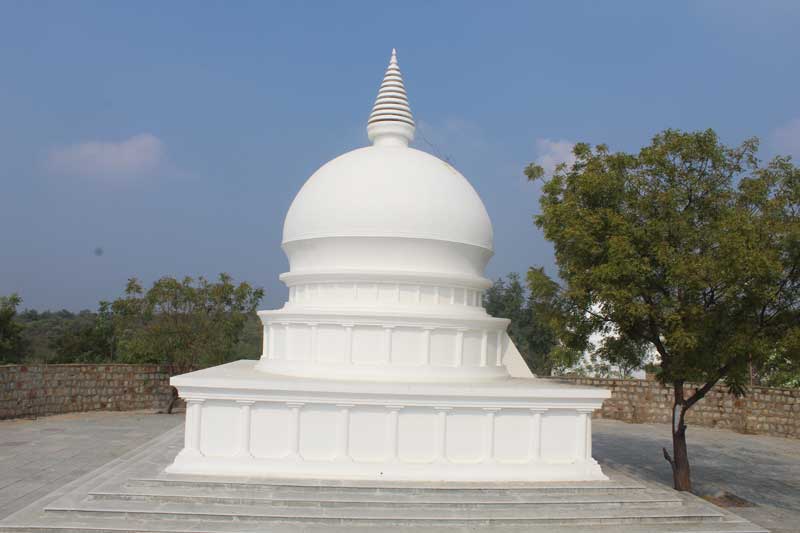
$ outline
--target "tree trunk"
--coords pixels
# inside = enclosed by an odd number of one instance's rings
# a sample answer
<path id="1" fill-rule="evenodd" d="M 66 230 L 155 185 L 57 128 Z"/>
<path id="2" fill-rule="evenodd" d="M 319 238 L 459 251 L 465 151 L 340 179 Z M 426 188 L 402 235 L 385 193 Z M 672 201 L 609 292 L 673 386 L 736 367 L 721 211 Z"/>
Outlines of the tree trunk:
<path id="1" fill-rule="evenodd" d="M 665 459 L 670 463 L 673 474 L 673 485 L 675 490 L 682 491 L 692 491 L 690 467 L 686 439 L 686 426 L 684 423 L 684 418 L 687 407 L 684 398 L 682 381 L 673 382 L 674 396 L 672 426 L 673 454 L 671 457 L 665 448 L 663 452 Z"/>
<path id="2" fill-rule="evenodd" d="M 673 460 L 672 464 L 674 489 L 680 491 L 692 491 L 690 467 L 688 456 L 686 440 L 686 427 L 682 422 L 677 432 L 673 430 Z"/>
<path id="3" fill-rule="evenodd" d="M 178 391 L 175 387 L 171 387 L 172 396 L 166 410 L 166 414 L 172 414 L 173 409 L 178 399 L 179 395 L 178 396 Z"/>

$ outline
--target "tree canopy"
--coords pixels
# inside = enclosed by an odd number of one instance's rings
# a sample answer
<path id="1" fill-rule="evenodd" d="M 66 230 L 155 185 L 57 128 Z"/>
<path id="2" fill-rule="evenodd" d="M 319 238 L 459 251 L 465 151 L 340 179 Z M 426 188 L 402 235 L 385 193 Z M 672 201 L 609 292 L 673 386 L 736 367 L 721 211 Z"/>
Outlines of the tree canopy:
<path id="1" fill-rule="evenodd" d="M 205 366 L 227 362 L 233 353 L 248 321 L 263 296 L 263 289 L 253 287 L 245 282 L 236 285 L 228 274 L 221 274 L 215 283 L 201 277 L 196 280 L 188 276 L 180 280 L 170 277 L 159 278 L 146 292 L 136 278 L 129 279 L 124 296 L 111 303 L 118 355 L 122 361 L 170 364 L 185 368 Z"/>
<path id="2" fill-rule="evenodd" d="M 263 290 L 246 283 L 235 284 L 229 275 L 222 273 L 216 282 L 210 282 L 204 278 L 179 280 L 169 277 L 160 278 L 146 291 L 135 278 L 128 281 L 124 295 L 113 302 L 100 302 L 97 312 L 86 310 L 75 313 L 66 310 L 41 312 L 33 310 L 15 312 L 22 299 L 15 295 L 0 299 L 0 363 L 103 363 L 107 362 L 156 363 L 173 365 L 176 370 L 206 366 L 241 358 L 252 358 L 260 355 L 261 341 L 260 321 L 254 311 L 263 296 Z"/>
<path id="3" fill-rule="evenodd" d="M 534 375 L 549 376 L 555 370 L 562 370 L 572 364 L 574 357 L 554 358 L 552 351 L 556 343 L 556 336 L 547 323 L 542 320 L 536 310 L 537 302 L 531 298 L 517 273 L 511 273 L 504 279 L 499 279 L 485 292 L 483 303 L 486 310 L 490 315 L 510 319 L 511 321 L 507 331 Z"/>
<path id="4" fill-rule="evenodd" d="M 23 328 L 19 322 L 15 319 L 17 312 L 17 308 L 20 304 L 22 300 L 18 295 L 14 294 L 7 297 L 0 297 L 0 363 L 11 363 L 18 362 L 24 354 L 24 344 L 22 334 Z"/>
<path id="5" fill-rule="evenodd" d="M 547 317 L 560 333 L 562 344 L 574 349 L 585 347 L 590 333 L 604 330 L 607 334 L 601 349 L 610 357 L 622 357 L 628 362 L 644 355 L 647 347 L 654 347 L 660 359 L 659 378 L 674 391 L 673 458 L 664 451 L 673 468 L 676 489 L 689 490 L 691 486 L 685 440 L 684 414 L 718 382 L 723 380 L 734 394 L 745 393 L 750 365 L 762 366 L 771 359 L 795 361 L 800 357 L 800 172 L 787 157 L 777 157 L 764 166 L 758 161 L 756 139 L 733 148 L 723 145 L 712 130 L 688 133 L 667 129 L 636 154 L 612 153 L 605 145 L 576 144 L 574 165 L 558 167 L 552 176 L 545 176 L 542 168 L 532 164 L 525 170 L 528 178 L 545 180 L 536 223 L 554 245 L 561 284 L 548 278 L 540 269 L 529 272 L 530 289 L 547 305 Z M 686 383 L 696 383 L 699 387 L 683 391 Z"/>

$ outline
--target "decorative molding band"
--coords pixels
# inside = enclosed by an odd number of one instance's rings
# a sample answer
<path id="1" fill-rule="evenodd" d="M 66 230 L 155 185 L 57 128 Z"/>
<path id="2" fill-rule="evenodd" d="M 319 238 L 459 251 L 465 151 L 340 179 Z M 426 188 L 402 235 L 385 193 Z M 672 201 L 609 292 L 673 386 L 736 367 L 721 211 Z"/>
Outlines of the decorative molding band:
<path id="1" fill-rule="evenodd" d="M 438 313 L 429 308 L 416 312 L 400 309 L 379 310 L 360 308 L 340 308 L 336 309 L 287 305 L 283 308 L 276 310 L 264 310 L 256 312 L 264 325 L 291 323 L 344 324 L 350 324 L 354 326 L 371 326 L 382 327 L 386 325 L 401 327 L 445 329 L 462 328 L 473 330 L 489 330 L 501 335 L 510 323 L 510 319 L 491 317 L 480 308 L 468 312 L 444 314 Z"/>
<path id="2" fill-rule="evenodd" d="M 493 282 L 483 277 L 460 274 L 423 272 L 394 271 L 326 270 L 324 271 L 303 271 L 287 272 L 280 275 L 279 279 L 289 287 L 302 284 L 331 283 L 356 283 L 419 284 L 427 286 L 443 286 L 482 291 L 491 287 Z"/>
<path id="3" fill-rule="evenodd" d="M 415 283 L 365 282 L 340 282 L 301 283 L 289 286 L 289 303 L 293 305 L 323 306 L 453 306 L 482 307 L 483 289 L 479 289 L 449 285 L 435 285 Z"/>
<path id="4" fill-rule="evenodd" d="M 453 380 L 498 378 L 508 376 L 501 355 L 506 347 L 502 330 L 490 322 L 491 329 L 471 329 L 460 326 L 438 327 L 427 325 L 399 325 L 391 323 L 368 324 L 333 322 L 329 323 L 305 318 L 301 320 L 282 320 L 274 315 L 270 317 L 262 316 L 268 352 L 264 353 L 258 368 L 265 371 L 284 374 L 329 377 L 346 373 L 350 375 L 372 375 L 383 372 L 390 378 L 399 378 L 400 374 L 427 380 L 437 377 Z"/>

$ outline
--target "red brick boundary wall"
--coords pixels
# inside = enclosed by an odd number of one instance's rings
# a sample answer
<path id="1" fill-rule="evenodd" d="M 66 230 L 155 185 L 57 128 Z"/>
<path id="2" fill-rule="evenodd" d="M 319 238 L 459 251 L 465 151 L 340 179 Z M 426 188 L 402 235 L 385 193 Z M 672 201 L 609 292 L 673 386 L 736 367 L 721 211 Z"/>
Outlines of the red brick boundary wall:
<path id="1" fill-rule="evenodd" d="M 687 425 L 693 425 L 728 429 L 743 433 L 800 438 L 800 389 L 784 389 L 760 387 L 751 387 L 745 397 L 736 398 L 728 393 L 726 387 L 718 385 L 687 412 Z M 611 390 L 613 396 L 604 402 L 603 407 L 595 416 L 635 423 L 670 423 L 673 394 L 670 389 L 653 380 L 578 378 L 557 378 L 564 382 L 603 387 Z M 687 395 L 694 392 L 697 386 L 686 386 Z"/>
<path id="2" fill-rule="evenodd" d="M 112 410 L 161 409 L 166 407 L 171 397 L 168 369 L 157 365 L 95 364 L 65 364 L 61 365 L 0 365 L 0 419 L 43 416 L 64 413 L 97 410 Z"/>

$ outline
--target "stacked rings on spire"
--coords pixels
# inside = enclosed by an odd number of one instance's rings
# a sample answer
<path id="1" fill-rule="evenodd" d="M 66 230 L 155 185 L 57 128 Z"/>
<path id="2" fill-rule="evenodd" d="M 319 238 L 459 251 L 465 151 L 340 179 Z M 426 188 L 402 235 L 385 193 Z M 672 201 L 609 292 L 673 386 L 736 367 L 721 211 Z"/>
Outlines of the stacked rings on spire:
<path id="1" fill-rule="evenodd" d="M 393 50 L 392 55 L 372 111 L 368 121 L 368 126 L 380 122 L 401 122 L 414 127 L 415 125 L 404 86 L 401 72 L 399 68 L 395 50 Z"/>

